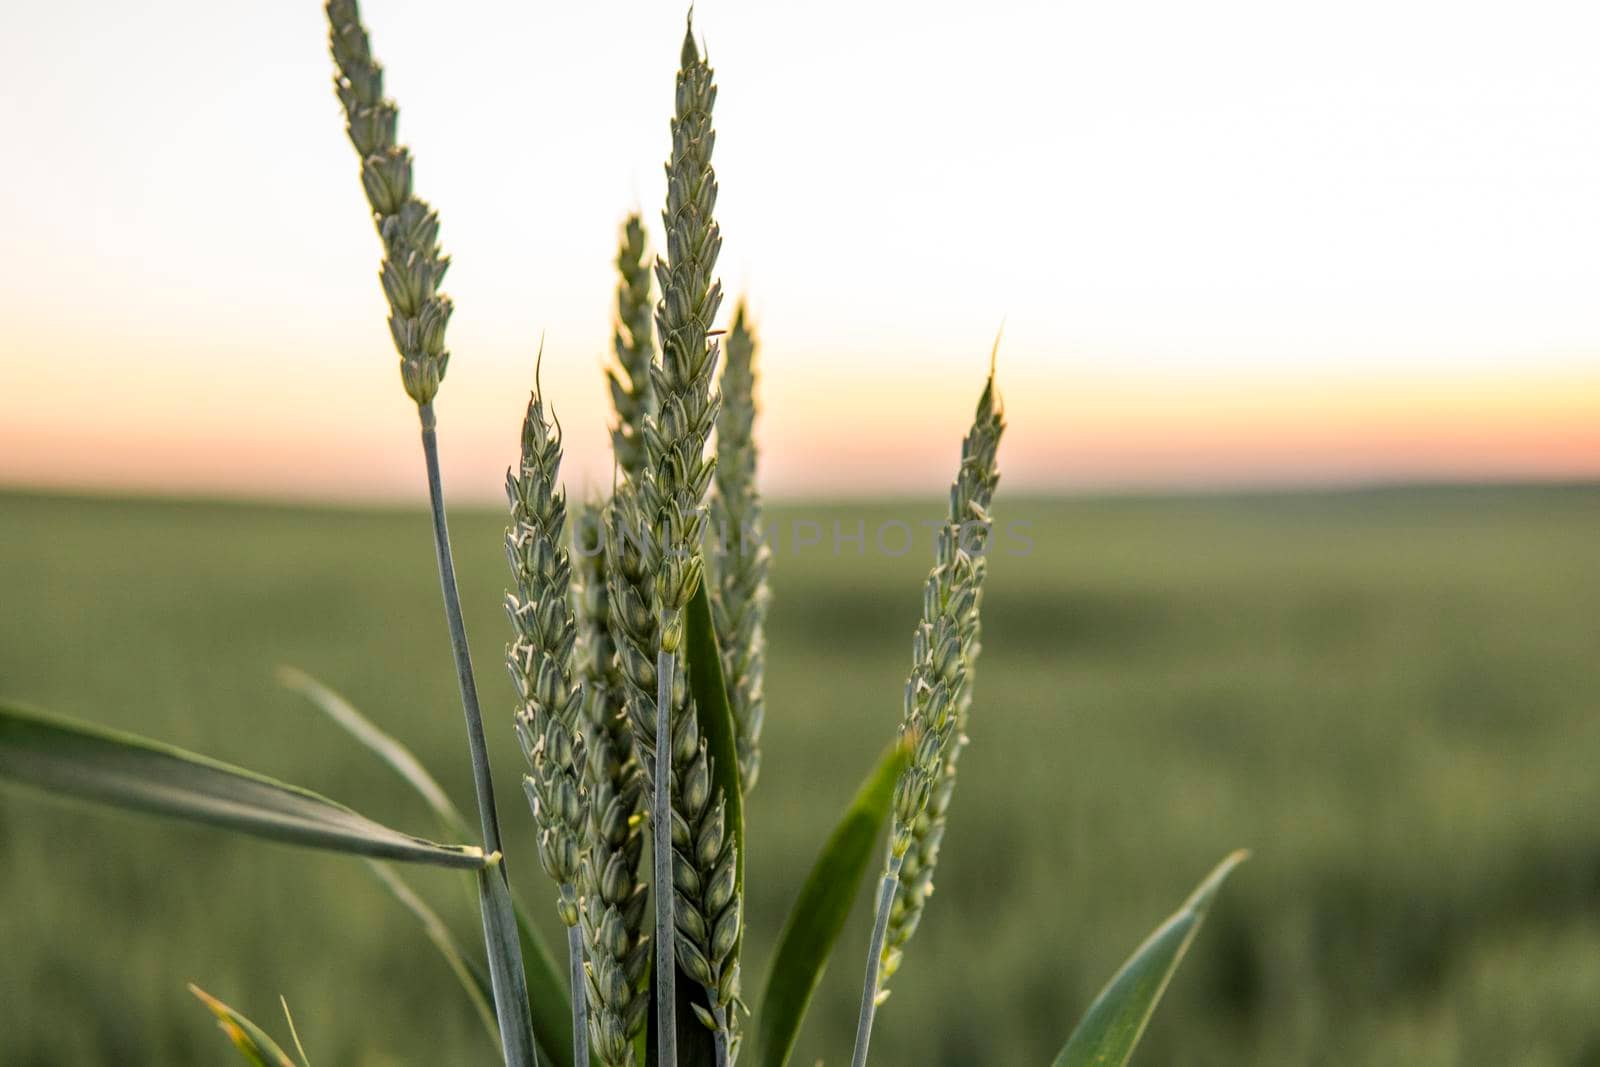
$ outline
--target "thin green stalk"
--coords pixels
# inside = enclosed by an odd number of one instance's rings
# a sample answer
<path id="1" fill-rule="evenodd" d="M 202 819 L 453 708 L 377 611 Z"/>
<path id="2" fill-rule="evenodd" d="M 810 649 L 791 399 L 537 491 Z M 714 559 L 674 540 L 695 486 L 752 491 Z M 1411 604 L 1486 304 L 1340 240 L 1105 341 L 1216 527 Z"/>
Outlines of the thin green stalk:
<path id="1" fill-rule="evenodd" d="M 716 1067 L 730 1067 L 730 1059 L 727 1024 L 725 1010 L 718 1006 L 713 1012 L 714 1019 L 717 1025 L 713 1032 L 715 1063 Z"/>
<path id="2" fill-rule="evenodd" d="M 878 982 L 882 951 L 890 914 L 897 890 L 901 860 L 892 856 L 882 879 L 858 1018 L 858 1025 L 852 1062 L 852 1067 L 866 1067 L 871 1032 L 879 999 Z"/>
<path id="3" fill-rule="evenodd" d="M 574 925 L 567 928 L 570 971 L 570 996 L 571 1002 L 574 1057 L 574 1067 L 588 1067 L 590 1059 L 588 1041 L 586 982 L 584 964 L 584 940 L 582 926 Z M 565 884 L 561 888 L 564 896 L 575 896 L 574 887 Z"/>
<path id="4" fill-rule="evenodd" d="M 390 311 L 389 330 L 400 358 L 403 387 L 418 407 L 440 581 L 466 724 L 485 851 L 492 856 L 493 868 L 478 872 L 480 908 L 503 1053 L 508 1067 L 538 1064 L 529 1000 L 509 881 L 504 865 L 486 745 L 449 542 L 438 461 L 433 400 L 449 363 L 445 335 L 453 304 L 439 289 L 450 263 L 438 244 L 438 214 L 414 192 L 411 151 L 397 140 L 398 106 L 383 92 L 383 69 L 375 58 L 355 0 L 326 0 L 330 47 L 336 67 L 334 86 L 346 116 L 346 132 L 361 161 L 361 180 L 384 251 L 380 279 Z"/>
<path id="5" fill-rule="evenodd" d="M 486 853 L 492 854 L 501 850 L 496 808 L 481 715 L 454 567 L 443 500 L 434 412 L 431 402 L 418 405 L 438 566 L 447 621 L 466 723 L 474 777 L 474 783 Z"/>
<path id="6" fill-rule="evenodd" d="M 485 852 L 496 858 L 494 870 L 480 872 L 480 906 L 503 1050 L 508 1065 L 539 1064 L 533 1043 L 531 1014 L 520 947 L 514 934 L 509 883 L 501 847 L 495 803 L 480 709 L 456 580 L 443 501 L 434 413 L 431 401 L 418 404 L 439 574 L 466 723 Z"/>
<path id="7" fill-rule="evenodd" d="M 658 1008 L 658 1067 L 677 1067 L 676 1034 L 675 894 L 673 890 L 670 792 L 671 770 L 670 712 L 675 655 L 659 649 L 656 660 L 657 680 L 654 767 L 654 798 L 651 814 L 653 829 L 653 866 L 655 891 L 657 1004 Z"/>

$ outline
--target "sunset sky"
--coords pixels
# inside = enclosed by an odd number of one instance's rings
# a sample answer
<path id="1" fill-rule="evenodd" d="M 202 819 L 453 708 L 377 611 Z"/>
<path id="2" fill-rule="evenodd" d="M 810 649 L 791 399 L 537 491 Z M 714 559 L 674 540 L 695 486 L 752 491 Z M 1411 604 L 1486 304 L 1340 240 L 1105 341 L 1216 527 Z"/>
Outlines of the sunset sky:
<path id="1" fill-rule="evenodd" d="M 763 476 L 773 494 L 937 490 L 949 472 L 1001 323 L 1000 382 L 1012 427 L 1001 458 L 1009 484 L 1035 489 L 1600 476 L 1600 8 L 1584 3 L 1023 3 L 702 3 L 694 16 L 719 78 L 717 152 L 725 286 L 748 294 L 760 328 Z M 7 195 L 0 199 L 0 362 L 10 403 L 0 426 L 0 484 L 359 499 L 415 499 L 423 493 L 413 411 L 401 388 L 376 275 L 379 253 L 334 95 L 320 4 L 105 3 L 63 0 L 11 17 L 0 43 L 0 133 Z M 450 271 L 452 362 L 437 405 L 451 495 L 489 499 L 512 457 L 541 334 L 546 392 L 568 433 L 570 487 L 610 484 L 605 387 L 617 224 L 639 206 L 656 237 L 683 7 L 670 4 L 367 1 L 363 9 L 417 163 L 417 190 L 440 210 Z"/>

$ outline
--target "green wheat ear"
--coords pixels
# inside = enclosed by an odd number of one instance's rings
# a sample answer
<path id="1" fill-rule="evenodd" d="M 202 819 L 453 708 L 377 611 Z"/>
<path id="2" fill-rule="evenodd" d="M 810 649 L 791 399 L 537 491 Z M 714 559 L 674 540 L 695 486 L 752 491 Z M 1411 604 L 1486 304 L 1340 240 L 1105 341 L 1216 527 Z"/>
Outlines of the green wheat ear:
<path id="1" fill-rule="evenodd" d="M 444 335 L 454 305 L 438 290 L 450 263 L 438 245 L 439 220 L 435 211 L 413 192 L 412 160 L 409 148 L 397 143 L 398 106 L 383 94 L 383 68 L 375 61 L 355 0 L 329 0 L 330 42 L 336 66 L 335 87 L 347 118 L 346 131 L 361 160 L 361 179 L 385 252 L 379 276 L 391 310 L 388 327 L 400 356 L 403 385 L 417 405 L 428 405 L 436 394 L 449 362 Z"/>
<path id="2" fill-rule="evenodd" d="M 638 480 L 647 462 L 644 423 L 656 413 L 650 370 L 655 357 L 652 330 L 652 275 L 648 262 L 648 244 L 640 216 L 635 212 L 626 218 L 616 261 L 619 277 L 616 299 L 616 323 L 613 343 L 616 365 L 605 372 L 618 422 L 610 430 L 616 462 L 627 479 Z"/>
<path id="3" fill-rule="evenodd" d="M 573 532 L 576 560 L 574 599 L 578 607 L 578 655 L 583 682 L 586 749 L 585 778 L 588 794 L 588 833 L 581 873 L 584 932 L 588 948 L 586 983 L 591 1011 L 589 1022 L 592 1049 L 606 1067 L 634 1067 L 633 1039 L 641 1032 L 648 1015 L 647 972 L 653 941 L 644 928 L 649 892 L 639 875 L 644 843 L 643 820 L 644 780 L 633 751 L 632 734 L 625 708 L 626 689 L 609 629 L 609 601 L 603 513 L 598 505 L 585 505 L 580 511 Z"/>
<path id="4" fill-rule="evenodd" d="M 515 635 L 506 652 L 507 667 L 520 698 L 514 725 L 530 770 L 523 780 L 537 830 L 540 865 L 558 888 L 557 912 L 568 931 L 574 1046 L 579 1064 L 588 1060 L 588 1031 L 583 1002 L 585 971 L 578 886 L 585 838 L 587 805 L 582 746 L 582 694 L 576 671 L 577 626 L 570 596 L 571 563 L 566 545 L 566 505 L 558 482 L 563 452 L 559 430 L 547 420 L 537 379 L 522 426 L 519 469 L 507 472 L 506 489 L 512 519 L 504 544 L 517 590 L 506 595 L 505 606 Z"/>
<path id="5" fill-rule="evenodd" d="M 765 623 L 770 595 L 768 580 L 771 552 L 766 540 L 761 501 L 756 485 L 757 453 L 753 438 L 756 334 L 749 320 L 747 302 L 739 300 L 726 341 L 726 357 L 720 378 L 721 409 L 717 421 L 717 462 L 710 510 L 719 548 L 709 559 L 714 573 L 711 600 L 737 732 L 736 739 L 742 786 L 747 794 L 758 778 L 760 762 L 759 742 L 765 713 L 764 685 Z"/>
<path id="6" fill-rule="evenodd" d="M 996 397 L 992 360 L 990 375 L 978 402 L 972 427 L 963 441 L 960 466 L 950 491 L 948 515 L 936 535 L 936 561 L 924 585 L 922 615 L 913 634 L 913 663 L 907 682 L 899 736 L 913 754 L 897 781 L 891 813 L 891 828 L 858 1026 L 853 1067 L 865 1067 L 875 1009 L 888 997 L 886 983 L 899 966 L 904 946 L 915 930 L 928 894 L 961 749 L 978 646 L 980 600 L 992 525 L 988 509 L 998 482 L 996 451 L 1005 424 Z"/>
<path id="7" fill-rule="evenodd" d="M 739 979 L 738 952 L 742 907 L 736 880 L 736 844 L 724 830 L 724 795 L 715 784 L 692 702 L 677 697 L 686 608 L 701 584 L 705 502 L 716 461 L 705 452 L 719 407 L 711 386 L 719 351 L 709 335 L 723 292 L 713 274 L 722 239 L 713 214 L 718 186 L 712 165 L 714 76 L 693 40 L 692 23 L 686 29 L 676 82 L 671 155 L 667 164 L 666 256 L 655 264 L 661 296 L 655 315 L 661 353 L 650 374 L 658 412 L 643 425 L 647 463 L 643 477 L 614 496 L 608 548 L 617 537 L 618 521 L 655 545 L 627 556 L 612 555 L 613 568 L 630 570 L 626 601 L 612 606 L 612 619 L 624 621 L 618 644 L 624 671 L 636 687 L 631 702 L 638 750 L 651 783 L 656 929 L 674 932 L 676 952 L 657 952 L 656 985 L 659 1063 L 676 1067 L 676 971 L 678 967 L 704 988 L 711 1010 L 701 1018 L 713 1031 L 718 1065 L 731 1062 Z M 653 565 L 648 592 L 639 587 L 645 561 Z M 643 681 L 654 675 L 654 702 Z M 654 619 L 634 617 L 642 605 Z M 637 641 L 650 637 L 648 650 Z"/>

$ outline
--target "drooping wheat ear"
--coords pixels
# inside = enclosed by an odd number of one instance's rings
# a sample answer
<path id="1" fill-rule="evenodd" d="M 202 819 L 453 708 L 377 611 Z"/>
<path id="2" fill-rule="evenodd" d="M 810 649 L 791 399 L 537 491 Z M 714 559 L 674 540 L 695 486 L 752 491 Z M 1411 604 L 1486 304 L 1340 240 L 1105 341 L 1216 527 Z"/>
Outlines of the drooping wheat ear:
<path id="1" fill-rule="evenodd" d="M 854 1067 L 865 1067 L 874 1010 L 889 995 L 885 983 L 898 967 L 904 947 L 920 919 L 932 881 L 961 746 L 978 643 L 980 598 L 991 532 L 989 508 L 998 479 L 996 451 L 1004 426 L 991 373 L 978 403 L 972 427 L 963 442 L 960 469 L 951 489 L 949 515 L 936 535 L 936 560 L 924 587 L 922 615 L 913 636 L 913 664 L 907 682 L 900 737 L 911 745 L 912 757 L 897 782 L 892 811 L 891 830 L 857 1032 Z"/>
<path id="2" fill-rule="evenodd" d="M 583 1005 L 586 982 L 578 887 L 586 828 L 587 798 L 583 771 L 584 753 L 582 694 L 576 671 L 577 628 L 570 593 L 571 563 L 566 544 L 566 505 L 559 483 L 562 448 L 559 429 L 547 421 L 537 385 L 528 404 L 522 430 L 519 468 L 507 471 L 506 488 L 512 519 L 504 543 L 516 588 L 504 602 L 515 635 L 506 652 L 507 666 L 520 698 L 514 725 L 530 770 L 523 780 L 537 830 L 540 864 L 558 888 L 557 912 L 569 932 L 569 960 L 572 979 L 573 1035 L 577 1064 L 587 1064 L 588 1027 Z"/>
<path id="3" fill-rule="evenodd" d="M 626 685 L 609 631 L 609 600 L 603 512 L 596 504 L 582 507 L 573 533 L 577 557 L 575 593 L 579 633 L 578 646 L 586 735 L 585 779 L 589 794 L 587 847 L 580 878 L 589 961 L 586 973 L 591 1010 L 589 1023 L 592 1047 L 605 1067 L 634 1067 L 633 1040 L 647 1019 L 649 1003 L 645 988 L 652 941 L 643 929 L 649 891 L 639 876 L 644 840 L 642 820 L 644 781 L 634 755 L 632 733 L 625 709 Z"/>
<path id="4" fill-rule="evenodd" d="M 718 539 L 718 551 L 710 560 L 714 573 L 712 606 L 737 733 L 736 741 L 743 789 L 747 794 L 757 780 L 760 760 L 759 741 L 764 715 L 764 625 L 770 595 L 768 585 L 770 549 L 766 542 L 761 503 L 755 482 L 757 455 L 752 433 L 755 416 L 753 359 L 756 341 L 744 299 L 738 303 L 726 342 L 726 358 L 720 377 L 721 408 L 717 422 L 717 464 L 711 500 L 712 525 Z"/>
<path id="5" fill-rule="evenodd" d="M 331 51 L 336 64 L 335 87 L 346 113 L 348 134 L 361 159 L 361 179 L 386 253 L 379 276 L 391 310 L 389 327 L 400 356 L 404 389 L 419 406 L 431 402 L 445 373 L 449 358 L 445 345 L 446 327 L 453 307 L 450 299 L 438 290 L 450 262 L 438 245 L 439 216 L 413 192 L 412 159 L 408 148 L 396 142 L 398 107 L 383 94 L 383 68 L 374 60 L 355 0 L 329 0 L 326 9 L 330 24 Z"/>
<path id="6" fill-rule="evenodd" d="M 649 370 L 655 358 L 652 334 L 652 278 L 647 257 L 647 242 L 644 227 L 637 212 L 626 218 L 616 262 L 619 274 L 614 342 L 616 366 L 606 370 L 617 421 L 611 432 L 615 457 L 625 477 L 636 480 L 647 461 L 644 438 L 644 422 L 656 412 Z"/>

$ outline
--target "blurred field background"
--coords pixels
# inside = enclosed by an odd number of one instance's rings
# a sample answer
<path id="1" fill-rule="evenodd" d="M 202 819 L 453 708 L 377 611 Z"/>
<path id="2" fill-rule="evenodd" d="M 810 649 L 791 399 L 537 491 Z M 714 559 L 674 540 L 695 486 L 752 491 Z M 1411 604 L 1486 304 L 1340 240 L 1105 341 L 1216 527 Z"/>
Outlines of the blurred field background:
<path id="1" fill-rule="evenodd" d="M 1046 1064 L 1102 980 L 1215 860 L 1238 845 L 1256 853 L 1228 887 L 1136 1060 L 1145 1064 L 1600 1064 L 1600 626 L 1600 486 L 1054 499 L 999 498 L 998 519 L 1030 521 L 1033 555 L 994 557 L 973 727 L 934 901 L 879 1024 L 873 1048 L 884 1064 Z M 430 831 L 426 811 L 389 772 L 272 679 L 281 662 L 311 670 L 417 749 L 460 800 L 471 795 L 461 728 L 423 513 L 0 494 L 0 694 L 148 734 L 307 785 L 410 829 Z M 411 920 L 355 861 L 74 806 L 10 788 L 0 792 L 0 1064 L 223 1064 L 231 1053 L 183 984 L 194 980 L 275 1028 L 278 994 L 286 995 L 316 1064 L 479 1064 L 492 1054 L 454 980 Z M 764 771 L 751 803 L 748 991 L 758 998 L 775 932 L 816 846 L 895 725 L 928 546 L 894 558 L 873 550 L 878 524 L 936 517 L 940 500 L 778 507 L 775 524 L 787 539 L 797 520 L 820 522 L 823 544 L 776 555 Z M 453 516 L 458 561 L 494 749 L 515 882 L 536 906 L 551 895 L 535 869 L 501 658 L 501 514 L 459 509 Z M 795 1063 L 846 1062 L 867 930 L 859 905 L 804 1032 Z M 406 872 L 471 944 L 477 939 L 469 892 L 448 873 Z M 865 554 L 832 546 L 833 521 L 869 530 Z"/>

